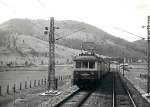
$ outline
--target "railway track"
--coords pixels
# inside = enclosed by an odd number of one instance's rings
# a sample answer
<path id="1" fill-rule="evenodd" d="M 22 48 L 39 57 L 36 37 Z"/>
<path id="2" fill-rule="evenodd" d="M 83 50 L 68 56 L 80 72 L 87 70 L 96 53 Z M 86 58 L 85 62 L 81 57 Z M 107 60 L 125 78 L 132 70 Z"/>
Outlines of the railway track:
<path id="1" fill-rule="evenodd" d="M 137 107 L 131 95 L 129 90 L 126 86 L 124 82 L 122 80 L 119 74 L 120 73 L 115 72 L 114 73 L 110 73 L 107 77 L 102 80 L 98 87 L 95 87 L 95 89 L 89 90 L 85 90 L 79 89 L 71 94 L 66 98 L 56 105 L 53 107 Z"/>
<path id="2" fill-rule="evenodd" d="M 56 105 L 53 107 L 113 107 L 111 106 L 112 104 L 112 82 L 111 84 L 112 80 L 112 73 L 111 73 L 105 78 L 104 78 L 98 86 L 94 86 L 92 87 L 96 87 L 91 90 L 82 90 L 80 89 L 76 91 L 70 95 L 66 98 Z"/>
<path id="3" fill-rule="evenodd" d="M 115 72 L 113 75 L 113 107 L 137 107 L 132 97 L 128 88 L 122 80 L 119 74 L 120 73 Z"/>
<path id="4" fill-rule="evenodd" d="M 81 107 L 83 104 L 94 91 L 94 89 L 90 90 L 87 90 L 79 89 L 77 90 L 70 95 L 59 103 L 54 106 L 55 107 Z"/>

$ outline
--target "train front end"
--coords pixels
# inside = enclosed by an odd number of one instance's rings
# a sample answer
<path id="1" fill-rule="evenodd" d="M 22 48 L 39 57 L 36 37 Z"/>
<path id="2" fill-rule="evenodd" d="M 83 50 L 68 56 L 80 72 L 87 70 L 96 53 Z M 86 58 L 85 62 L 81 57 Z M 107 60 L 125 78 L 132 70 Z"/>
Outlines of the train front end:
<path id="1" fill-rule="evenodd" d="M 99 73 L 97 67 L 98 69 L 97 65 L 98 67 L 98 59 L 95 55 L 89 54 L 80 54 L 80 55 L 74 58 L 74 67 L 73 80 L 73 84 L 76 85 L 81 88 L 82 87 L 90 86 L 92 84 L 98 82 L 99 78 L 98 73 Z"/>

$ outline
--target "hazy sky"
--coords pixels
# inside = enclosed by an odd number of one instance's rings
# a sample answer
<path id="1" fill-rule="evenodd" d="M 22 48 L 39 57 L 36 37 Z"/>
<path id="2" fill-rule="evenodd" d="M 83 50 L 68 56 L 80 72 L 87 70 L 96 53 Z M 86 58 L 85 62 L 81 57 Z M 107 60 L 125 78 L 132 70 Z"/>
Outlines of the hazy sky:
<path id="1" fill-rule="evenodd" d="M 147 34 L 146 29 L 143 29 L 140 27 L 147 24 L 147 16 L 150 15 L 150 0 L 0 0 L 0 23 L 1 23 L 8 20 L 12 18 L 21 18 L 42 19 L 49 19 L 49 17 L 55 17 L 55 20 L 74 20 L 83 22 L 91 24 L 100 28 L 118 37 L 124 38 L 125 39 L 129 41 L 135 40 L 140 38 L 134 36 L 127 33 L 122 32 L 116 29 L 114 29 L 114 27 L 118 27 L 127 31 L 138 35 L 143 37 L 147 37 Z"/>

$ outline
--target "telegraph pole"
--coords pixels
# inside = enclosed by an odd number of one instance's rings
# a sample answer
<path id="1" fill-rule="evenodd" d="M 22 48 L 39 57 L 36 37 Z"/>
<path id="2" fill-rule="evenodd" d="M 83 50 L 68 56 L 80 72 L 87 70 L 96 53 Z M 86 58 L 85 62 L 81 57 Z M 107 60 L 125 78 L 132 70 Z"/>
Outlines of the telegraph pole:
<path id="1" fill-rule="evenodd" d="M 144 28 L 146 27 L 147 29 L 147 69 L 148 67 L 147 76 L 147 93 L 149 96 L 150 90 L 150 16 L 148 16 L 147 19 L 147 26 L 143 26 L 141 27 Z"/>
<path id="2" fill-rule="evenodd" d="M 150 90 L 150 16 L 148 16 L 147 19 L 147 26 L 142 26 L 142 28 L 147 28 L 147 70 L 148 68 L 147 75 L 147 92 L 149 96 Z M 114 29 L 118 29 L 119 30 L 130 34 L 143 39 L 144 41 L 145 38 L 139 36 L 132 33 L 126 31 L 122 29 L 114 27 L 116 28 Z"/>
<path id="3" fill-rule="evenodd" d="M 55 90 L 55 86 L 56 88 L 55 83 L 55 42 L 54 29 L 55 31 L 54 24 L 54 19 L 52 16 L 50 20 L 50 24 L 49 39 L 49 59 L 48 74 L 48 90 Z"/>
<path id="4" fill-rule="evenodd" d="M 86 28 L 77 29 L 79 30 L 72 32 L 71 33 L 64 36 L 60 37 L 56 39 L 55 38 L 55 29 L 59 29 L 59 27 L 55 27 L 54 22 L 54 17 L 51 17 L 50 20 L 50 30 L 49 27 L 45 27 L 44 35 L 45 33 L 45 35 L 49 34 L 49 58 L 48 73 L 48 85 L 47 92 L 40 94 L 43 95 L 57 95 L 61 93 L 61 91 L 60 93 L 57 89 L 57 79 L 55 77 L 55 40 L 58 40 L 71 35 L 72 34 L 73 34 L 82 30 Z"/>
<path id="5" fill-rule="evenodd" d="M 142 28 L 147 28 L 147 93 L 149 96 L 150 90 L 150 16 L 148 16 L 147 19 L 147 26 L 142 26 Z"/>
<path id="6" fill-rule="evenodd" d="M 125 57 L 124 52 L 123 50 L 123 76 L 124 76 L 125 64 L 124 65 L 125 61 L 124 63 L 125 60 L 124 55 Z"/>
<path id="7" fill-rule="evenodd" d="M 49 34 L 49 58 L 48 73 L 48 85 L 47 92 L 43 95 L 55 95 L 59 94 L 57 90 L 57 82 L 55 76 L 55 34 L 54 36 L 55 29 L 58 29 L 58 27 L 55 27 L 54 24 L 54 17 L 51 17 L 50 20 L 50 27 L 48 32 L 48 27 L 45 27 L 44 35 L 45 34 Z"/>
<path id="8" fill-rule="evenodd" d="M 147 55 L 148 59 L 147 57 L 148 62 L 147 66 L 148 66 L 147 79 L 147 92 L 149 95 L 150 91 L 150 16 L 148 16 L 147 27 L 147 35 L 148 33 L 147 40 L 147 50 L 148 48 L 147 53 Z"/>
<path id="9" fill-rule="evenodd" d="M 124 75 L 125 66 L 124 61 L 124 56 L 123 58 L 123 77 Z"/>

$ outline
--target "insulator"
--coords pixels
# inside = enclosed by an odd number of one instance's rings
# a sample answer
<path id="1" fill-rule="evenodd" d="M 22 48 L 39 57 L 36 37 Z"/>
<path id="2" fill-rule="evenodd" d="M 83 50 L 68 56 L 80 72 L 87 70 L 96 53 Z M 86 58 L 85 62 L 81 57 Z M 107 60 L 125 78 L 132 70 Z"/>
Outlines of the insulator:
<path id="1" fill-rule="evenodd" d="M 45 27 L 45 30 L 48 30 L 48 27 Z"/>
<path id="2" fill-rule="evenodd" d="M 55 29 L 61 29 L 59 27 L 55 27 Z"/>
<path id="3" fill-rule="evenodd" d="M 48 33 L 48 31 L 44 31 L 44 34 L 47 35 Z"/>

